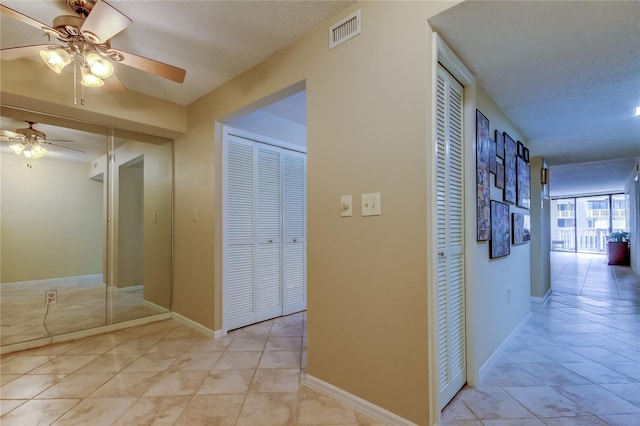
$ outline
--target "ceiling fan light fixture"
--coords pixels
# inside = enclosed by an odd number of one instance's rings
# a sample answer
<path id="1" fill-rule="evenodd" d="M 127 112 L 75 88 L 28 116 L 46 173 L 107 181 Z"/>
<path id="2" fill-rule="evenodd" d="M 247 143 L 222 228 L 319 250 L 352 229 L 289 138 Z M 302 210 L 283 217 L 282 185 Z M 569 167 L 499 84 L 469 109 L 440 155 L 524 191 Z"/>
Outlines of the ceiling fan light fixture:
<path id="1" fill-rule="evenodd" d="M 104 81 L 100 78 L 92 73 L 89 67 L 82 66 L 81 69 L 82 78 L 81 81 L 82 86 L 89 87 L 100 87 L 104 85 Z"/>
<path id="2" fill-rule="evenodd" d="M 32 159 L 33 158 L 39 158 L 43 157 L 46 153 L 46 149 L 40 145 L 36 144 L 31 147 L 31 151 L 30 151 Z"/>
<path id="3" fill-rule="evenodd" d="M 20 155 L 25 149 L 26 148 L 25 145 L 19 142 L 16 143 L 9 146 L 9 147 L 15 154 Z"/>
<path id="4" fill-rule="evenodd" d="M 102 79 L 106 79 L 112 75 L 114 71 L 113 66 L 108 60 L 101 58 L 97 53 L 91 53 L 86 56 L 86 61 L 90 68 L 93 75 Z"/>
<path id="5" fill-rule="evenodd" d="M 57 48 L 59 49 L 47 50 L 41 50 L 40 55 L 44 63 L 53 71 L 60 74 L 63 68 L 71 62 L 71 57 L 67 51 L 63 49 Z"/>

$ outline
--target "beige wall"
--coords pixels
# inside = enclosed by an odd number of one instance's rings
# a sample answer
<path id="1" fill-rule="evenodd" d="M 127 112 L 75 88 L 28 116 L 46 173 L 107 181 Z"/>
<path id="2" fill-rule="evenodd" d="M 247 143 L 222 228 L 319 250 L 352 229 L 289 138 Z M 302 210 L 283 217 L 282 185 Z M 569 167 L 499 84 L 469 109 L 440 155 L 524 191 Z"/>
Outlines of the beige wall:
<path id="1" fill-rule="evenodd" d="M 470 363 L 470 380 L 475 384 L 490 361 L 491 357 L 513 330 L 530 313 L 530 290 L 531 286 L 530 267 L 530 254 L 531 244 L 511 246 L 509 256 L 496 259 L 489 259 L 489 242 L 476 242 L 475 214 L 468 208 L 475 208 L 475 154 L 473 146 L 467 149 L 467 219 L 467 242 L 466 261 L 469 267 L 467 275 L 467 301 L 468 307 L 467 322 L 471 332 L 469 338 L 471 344 Z M 516 141 L 520 140 L 527 146 L 527 141 L 482 88 L 478 86 L 476 93 L 476 106 L 490 121 L 490 134 L 493 138 L 495 128 L 506 132 Z M 501 201 L 503 197 L 502 192 L 493 185 L 495 176 L 491 174 L 491 199 Z M 530 213 L 528 210 L 510 205 L 510 212 Z"/>
<path id="2" fill-rule="evenodd" d="M 140 157 L 140 161 L 133 164 L 119 165 L 118 170 L 119 187 L 117 193 L 119 197 L 118 226 L 118 247 L 116 265 L 114 269 L 117 273 L 114 282 L 115 287 L 122 287 L 143 285 L 144 257 L 143 209 L 144 185 L 144 161 Z"/>
<path id="3" fill-rule="evenodd" d="M 545 160 L 541 157 L 533 157 L 530 159 L 531 171 L 531 204 L 536 207 L 531 209 L 531 230 L 532 236 L 531 243 L 531 296 L 537 298 L 541 298 L 545 296 L 550 289 L 551 284 L 550 279 L 550 243 L 551 239 L 550 218 L 550 200 L 548 196 L 548 191 L 546 198 L 543 194 L 543 186 L 541 183 L 541 171 Z"/>
<path id="4" fill-rule="evenodd" d="M 115 94 L 105 92 L 103 88 L 94 88 L 85 91 L 86 99 L 85 105 L 73 105 L 73 73 L 54 74 L 46 67 L 35 66 L 30 58 L 21 60 L 1 61 L 0 84 L 2 91 L 2 104 L 14 106 L 36 111 L 46 112 L 63 117 L 67 117 L 109 127 L 151 135 L 171 138 L 186 131 L 187 127 L 187 107 L 131 91 Z"/>
<path id="5" fill-rule="evenodd" d="M 34 168 L 26 168 L 26 157 L 3 152 L 0 156 L 2 174 L 1 185 L 1 246 L 0 279 L 2 283 L 27 281 L 96 274 L 102 274 L 103 217 L 102 183 L 89 179 L 89 164 L 56 160 L 52 155 L 32 162 Z"/>
<path id="6" fill-rule="evenodd" d="M 428 423 L 427 320 L 426 200 L 428 139 L 431 110 L 430 100 L 432 47 L 427 18 L 452 4 L 430 2 L 367 2 L 356 5 L 362 9 L 363 34 L 330 52 L 327 47 L 327 24 L 319 27 L 303 39 L 190 106 L 188 135 L 175 139 L 176 186 L 176 218 L 174 310 L 211 328 L 221 328 L 220 300 L 214 300 L 215 217 L 220 211 L 214 198 L 216 183 L 216 159 L 215 121 L 300 80 L 306 80 L 307 100 L 308 196 L 308 292 L 309 374 L 420 424 Z M 382 195 L 382 216 L 362 218 L 359 214 L 359 194 L 379 191 Z M 355 215 L 351 218 L 340 218 L 339 201 L 342 194 L 353 194 Z M 200 212 L 200 221 L 193 220 L 194 208 Z M 347 15 L 353 7 L 333 21 Z"/>

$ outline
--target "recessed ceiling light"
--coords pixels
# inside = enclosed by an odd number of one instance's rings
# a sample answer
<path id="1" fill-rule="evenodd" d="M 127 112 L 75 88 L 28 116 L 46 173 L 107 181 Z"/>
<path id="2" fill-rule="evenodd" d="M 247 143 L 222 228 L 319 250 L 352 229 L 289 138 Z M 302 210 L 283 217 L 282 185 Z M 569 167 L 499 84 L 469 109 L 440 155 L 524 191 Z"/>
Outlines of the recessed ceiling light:
<path id="1" fill-rule="evenodd" d="M 640 116 L 640 106 L 637 106 L 635 109 L 635 116 Z"/>

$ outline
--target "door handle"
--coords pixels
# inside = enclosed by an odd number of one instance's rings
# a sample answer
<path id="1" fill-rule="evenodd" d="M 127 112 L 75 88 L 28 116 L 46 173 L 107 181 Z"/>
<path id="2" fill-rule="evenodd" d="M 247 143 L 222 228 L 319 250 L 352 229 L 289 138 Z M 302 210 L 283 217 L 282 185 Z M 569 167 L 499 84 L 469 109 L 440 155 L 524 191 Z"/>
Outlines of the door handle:
<path id="1" fill-rule="evenodd" d="M 446 256 L 445 255 L 444 251 L 440 251 L 438 254 L 438 256 L 442 257 Z"/>

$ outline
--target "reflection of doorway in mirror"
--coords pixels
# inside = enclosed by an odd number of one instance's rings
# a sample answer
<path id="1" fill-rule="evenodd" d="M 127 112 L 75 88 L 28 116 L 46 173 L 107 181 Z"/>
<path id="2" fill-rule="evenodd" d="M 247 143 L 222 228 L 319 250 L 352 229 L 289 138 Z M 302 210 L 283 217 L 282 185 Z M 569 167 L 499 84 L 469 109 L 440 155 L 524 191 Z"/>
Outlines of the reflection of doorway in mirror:
<path id="1" fill-rule="evenodd" d="M 118 250 L 117 273 L 113 284 L 120 290 L 131 288 L 142 289 L 143 284 L 144 244 L 144 231 L 143 227 L 144 207 L 144 163 L 143 156 L 139 156 L 128 162 L 119 166 L 118 173 Z"/>

